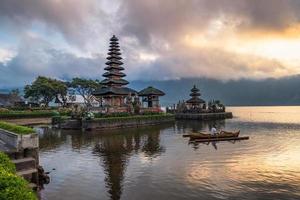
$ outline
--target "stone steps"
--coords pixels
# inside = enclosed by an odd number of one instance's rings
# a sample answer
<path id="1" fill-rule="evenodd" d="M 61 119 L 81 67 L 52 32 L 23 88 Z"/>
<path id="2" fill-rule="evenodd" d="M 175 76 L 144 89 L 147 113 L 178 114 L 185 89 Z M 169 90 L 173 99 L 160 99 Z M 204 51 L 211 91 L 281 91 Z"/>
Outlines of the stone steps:
<path id="1" fill-rule="evenodd" d="M 35 190 L 39 189 L 38 188 L 38 186 L 34 183 L 29 183 L 28 185 L 30 189 Z"/>
<path id="2" fill-rule="evenodd" d="M 36 162 L 34 158 L 30 157 L 26 158 L 24 158 L 13 160 L 12 161 L 15 165 L 16 166 L 16 170 L 19 171 L 32 168 L 36 168 Z"/>
<path id="3" fill-rule="evenodd" d="M 29 175 L 35 173 L 37 173 L 37 169 L 33 168 L 29 168 L 31 169 L 21 170 L 23 171 L 17 171 L 17 174 L 20 176 L 24 176 Z"/>
<path id="4" fill-rule="evenodd" d="M 13 160 L 11 161 L 15 164 L 17 173 L 20 177 L 21 176 L 30 183 L 36 184 L 38 179 L 38 171 L 36 167 L 36 163 L 35 159 L 31 157 L 26 157 L 28 158 L 22 158 Z"/>
<path id="5" fill-rule="evenodd" d="M 22 176 L 23 178 L 29 182 L 34 182 L 32 183 L 36 182 L 35 180 L 37 177 L 37 172 L 38 172 L 36 168 L 29 168 L 31 169 L 20 170 L 22 171 L 17 171 L 17 175 Z"/>

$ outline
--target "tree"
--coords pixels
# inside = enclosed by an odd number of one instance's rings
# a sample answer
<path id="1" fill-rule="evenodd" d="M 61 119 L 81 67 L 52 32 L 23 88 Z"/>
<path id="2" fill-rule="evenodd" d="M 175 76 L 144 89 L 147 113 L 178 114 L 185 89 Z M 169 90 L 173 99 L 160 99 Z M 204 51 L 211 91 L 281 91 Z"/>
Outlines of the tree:
<path id="1" fill-rule="evenodd" d="M 16 89 L 11 90 L 10 95 L 19 96 L 20 94 L 20 92 L 18 88 Z"/>
<path id="2" fill-rule="evenodd" d="M 66 106 L 67 102 L 67 93 L 68 87 L 66 83 L 65 82 L 53 79 L 51 79 L 49 80 L 51 85 L 52 85 L 54 92 L 56 98 L 59 99 L 59 97 L 60 97 L 62 101 L 62 105 L 65 106 Z"/>
<path id="3" fill-rule="evenodd" d="M 82 96 L 85 102 L 86 107 L 90 107 L 92 104 L 93 99 L 93 95 L 92 95 L 95 90 L 101 87 L 101 85 L 98 80 L 85 79 L 79 78 L 73 78 L 71 82 L 69 84 L 70 87 L 74 88 L 76 92 Z"/>
<path id="4" fill-rule="evenodd" d="M 10 98 L 11 100 L 15 102 L 21 99 L 20 94 L 20 93 L 19 89 L 14 89 L 12 90 L 11 90 L 10 94 L 9 92 Z"/>
<path id="5" fill-rule="evenodd" d="M 56 97 L 61 97 L 64 103 L 66 103 L 67 87 L 65 83 L 61 81 L 41 76 L 40 76 L 30 85 L 26 85 L 24 89 L 25 94 L 24 97 L 26 98 L 30 98 L 35 101 L 40 103 L 44 103 L 47 107 L 51 101 Z"/>

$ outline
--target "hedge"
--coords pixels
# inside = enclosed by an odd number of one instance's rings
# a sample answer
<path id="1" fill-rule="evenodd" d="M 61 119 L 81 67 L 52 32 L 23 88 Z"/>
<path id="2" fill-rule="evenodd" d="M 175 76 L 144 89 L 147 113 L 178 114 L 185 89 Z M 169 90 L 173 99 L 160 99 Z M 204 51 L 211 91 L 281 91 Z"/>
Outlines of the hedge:
<path id="1" fill-rule="evenodd" d="M 5 119 L 26 118 L 30 118 L 47 117 L 51 117 L 59 114 L 58 112 L 52 111 L 11 111 L 7 112 L 1 112 L 0 114 L 0 118 Z"/>
<path id="2" fill-rule="evenodd" d="M 0 121 L 0 128 L 5 130 L 10 131 L 14 133 L 21 134 L 28 134 L 36 132 L 31 128 L 23 126 L 17 125 L 11 123 Z"/>
<path id="3" fill-rule="evenodd" d="M 149 112 L 144 112 L 139 115 L 135 115 L 125 112 L 120 112 L 107 114 L 105 113 L 94 113 L 95 118 L 112 118 L 123 117 L 127 117 L 142 116 L 140 115 L 146 116 L 153 115 L 158 116 L 158 115 L 162 116 L 163 115 L 167 115 L 164 113 L 155 112 L 147 111 Z"/>
<path id="4" fill-rule="evenodd" d="M 99 118 L 95 118 L 95 120 L 112 121 L 122 121 L 133 120 L 148 119 L 158 120 L 157 119 L 171 118 L 175 116 L 171 114 L 158 114 L 156 115 L 136 115 L 124 117 L 113 117 Z"/>
<path id="5" fill-rule="evenodd" d="M 35 193 L 29 188 L 28 183 L 26 180 L 19 176 L 15 174 L 15 168 L 13 164 L 14 163 L 11 163 L 9 159 L 4 153 L 0 152 L 0 200 L 37 200 L 37 197 Z"/>
<path id="6" fill-rule="evenodd" d="M 105 118 L 120 117 L 126 117 L 133 116 L 129 114 L 131 113 L 123 112 L 119 112 L 117 113 L 112 113 L 108 114 L 104 113 L 94 113 L 95 118 Z"/>

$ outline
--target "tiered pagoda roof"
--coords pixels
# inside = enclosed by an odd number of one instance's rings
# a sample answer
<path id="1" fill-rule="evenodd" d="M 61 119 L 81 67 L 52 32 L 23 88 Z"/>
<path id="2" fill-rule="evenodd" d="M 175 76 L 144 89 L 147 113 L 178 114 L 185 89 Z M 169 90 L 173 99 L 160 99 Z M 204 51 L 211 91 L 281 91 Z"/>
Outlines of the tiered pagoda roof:
<path id="1" fill-rule="evenodd" d="M 189 103 L 195 105 L 203 103 L 205 103 L 205 101 L 203 99 L 199 98 L 201 95 L 199 91 L 201 91 L 197 88 L 196 88 L 195 84 L 191 90 L 191 94 L 190 95 L 191 97 L 188 101 L 187 99 L 187 103 Z"/>
<path id="2" fill-rule="evenodd" d="M 103 69 L 107 71 L 102 76 L 106 78 L 100 82 L 104 86 L 94 93 L 95 96 L 112 95 L 127 95 L 130 93 L 137 93 L 136 91 L 130 88 L 124 87 L 126 85 L 130 82 L 122 78 L 126 76 L 126 74 L 122 72 L 125 69 L 120 65 L 123 65 L 120 49 L 118 39 L 114 34 L 113 36 L 110 40 L 110 46 L 107 59 L 108 60 L 105 64 L 108 66 Z"/>
<path id="3" fill-rule="evenodd" d="M 112 86 L 119 87 L 123 85 L 127 85 L 129 82 L 121 78 L 126 76 L 123 72 L 124 68 L 120 66 L 124 64 L 120 61 L 122 59 L 120 51 L 120 47 L 118 42 L 118 38 L 114 35 L 113 36 L 110 40 L 110 46 L 107 59 L 106 65 L 108 65 L 108 66 L 104 68 L 107 72 L 102 75 L 107 79 L 104 79 L 101 83 L 106 86 L 110 87 Z"/>

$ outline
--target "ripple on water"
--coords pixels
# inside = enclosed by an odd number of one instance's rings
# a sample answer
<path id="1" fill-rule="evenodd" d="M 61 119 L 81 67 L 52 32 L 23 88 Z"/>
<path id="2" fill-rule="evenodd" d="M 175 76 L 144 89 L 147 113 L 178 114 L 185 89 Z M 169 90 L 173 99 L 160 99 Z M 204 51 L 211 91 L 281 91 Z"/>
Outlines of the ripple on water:
<path id="1" fill-rule="evenodd" d="M 175 124 L 135 129 L 109 131 L 105 134 L 97 133 L 84 133 L 73 131 L 54 131 L 50 129 L 46 129 L 40 133 L 40 143 L 41 147 L 40 160 L 46 171 L 50 171 L 51 183 L 42 190 L 42 199 L 52 200 L 63 199 L 142 199 L 146 200 L 155 199 L 245 199 L 300 199 L 300 134 L 298 120 L 300 123 L 300 106 L 297 112 L 292 108 L 292 117 L 298 119 L 281 118 L 288 116 L 289 108 L 283 112 L 278 112 L 278 108 L 271 111 L 266 108 L 234 108 L 234 115 L 239 116 L 231 120 L 211 122 L 179 122 Z M 182 138 L 182 134 L 197 131 L 207 131 L 213 122 L 221 129 L 232 130 L 241 130 L 241 135 L 249 135 L 251 140 L 232 142 L 223 142 L 193 145 L 188 143 L 187 138 Z"/>

